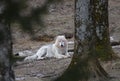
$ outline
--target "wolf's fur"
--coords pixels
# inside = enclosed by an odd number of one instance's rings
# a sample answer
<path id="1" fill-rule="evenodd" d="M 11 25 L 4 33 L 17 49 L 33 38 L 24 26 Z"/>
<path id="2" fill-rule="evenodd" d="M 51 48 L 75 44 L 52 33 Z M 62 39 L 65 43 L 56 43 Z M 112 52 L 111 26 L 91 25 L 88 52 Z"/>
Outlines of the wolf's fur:
<path id="1" fill-rule="evenodd" d="M 66 38 L 64 37 L 66 36 L 61 35 L 59 36 L 57 36 L 56 39 L 55 43 L 53 44 L 43 46 L 39 49 L 35 55 L 29 56 L 24 59 L 26 60 L 30 60 L 39 59 L 43 59 L 47 57 L 63 58 L 66 58 L 70 56 L 68 53 L 68 43 Z"/>

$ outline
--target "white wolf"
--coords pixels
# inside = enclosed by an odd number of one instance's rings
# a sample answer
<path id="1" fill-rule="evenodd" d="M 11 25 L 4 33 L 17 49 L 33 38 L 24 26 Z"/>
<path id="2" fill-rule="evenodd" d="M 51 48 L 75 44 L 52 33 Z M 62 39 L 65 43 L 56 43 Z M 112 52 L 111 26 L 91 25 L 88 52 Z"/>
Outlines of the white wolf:
<path id="1" fill-rule="evenodd" d="M 55 43 L 53 44 L 43 46 L 39 49 L 35 55 L 29 56 L 24 59 L 26 60 L 32 60 L 39 59 L 43 59 L 47 57 L 61 58 L 66 58 L 70 56 L 68 52 L 68 44 L 67 40 L 64 35 L 59 35 L 61 36 L 57 36 L 56 39 Z"/>

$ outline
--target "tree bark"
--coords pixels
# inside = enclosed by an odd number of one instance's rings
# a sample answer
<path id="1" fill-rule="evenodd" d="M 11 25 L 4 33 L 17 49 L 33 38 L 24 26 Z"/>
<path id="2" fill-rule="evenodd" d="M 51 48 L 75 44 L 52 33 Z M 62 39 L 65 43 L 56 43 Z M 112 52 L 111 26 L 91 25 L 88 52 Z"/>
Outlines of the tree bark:
<path id="1" fill-rule="evenodd" d="M 108 0 L 91 0 L 91 4 L 93 5 L 92 10 L 93 8 L 92 15 L 94 17 L 92 17 L 94 24 L 95 30 L 94 34 L 96 39 L 96 45 L 95 49 L 97 54 L 96 55 L 97 57 L 103 60 L 110 60 L 115 58 L 118 56 L 113 52 L 110 42 L 109 29 L 108 14 Z"/>
<path id="2" fill-rule="evenodd" d="M 109 76 L 101 66 L 98 60 L 98 51 L 96 51 L 96 47 L 101 46 L 102 42 L 105 42 L 109 45 L 107 46 L 111 45 L 109 43 L 108 35 L 109 37 L 108 30 L 108 26 L 107 19 L 105 19 L 105 22 L 102 22 L 101 16 L 98 16 L 98 18 L 93 18 L 95 17 L 97 13 L 94 12 L 99 8 L 95 8 L 98 7 L 102 4 L 102 6 L 103 6 L 101 10 L 97 10 L 102 14 L 106 14 L 106 17 L 108 14 L 101 11 L 104 10 L 107 12 L 106 10 L 107 6 L 106 7 L 107 0 L 75 0 L 75 39 L 74 54 L 70 65 L 66 71 L 59 77 L 54 81 L 109 81 Z M 106 52 L 107 51 L 102 51 L 105 49 L 100 49 L 100 51 Z M 101 26 L 101 22 L 105 24 Z M 99 21 L 100 19 L 100 22 L 96 22 Z M 97 40 L 99 39 L 100 41 Z M 104 41 L 103 39 L 104 37 Z M 99 24 L 96 24 L 97 23 Z M 107 50 L 107 47 L 106 48 Z"/>
<path id="3" fill-rule="evenodd" d="M 11 58 L 12 60 L 11 56 L 12 58 L 12 42 L 11 37 L 10 28 L 7 24 L 6 26 L 6 23 L 0 22 L 0 81 L 15 81 L 14 72 L 13 73 L 12 63 Z"/>

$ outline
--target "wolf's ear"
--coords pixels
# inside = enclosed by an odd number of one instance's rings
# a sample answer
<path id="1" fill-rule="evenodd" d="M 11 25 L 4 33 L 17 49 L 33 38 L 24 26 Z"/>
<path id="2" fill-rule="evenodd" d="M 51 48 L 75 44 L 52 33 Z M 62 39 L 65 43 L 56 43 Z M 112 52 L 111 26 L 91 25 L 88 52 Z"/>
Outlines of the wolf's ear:
<path id="1" fill-rule="evenodd" d="M 65 35 L 59 35 L 55 37 L 55 40 L 59 38 L 61 38 L 61 37 L 66 39 Z"/>
<path id="2" fill-rule="evenodd" d="M 60 35 L 60 37 L 65 37 L 65 35 Z"/>
<path id="3" fill-rule="evenodd" d="M 66 39 L 66 37 L 67 36 L 63 35 L 62 36 Z"/>
<path id="4" fill-rule="evenodd" d="M 65 35 L 61 35 L 64 37 L 65 37 Z"/>

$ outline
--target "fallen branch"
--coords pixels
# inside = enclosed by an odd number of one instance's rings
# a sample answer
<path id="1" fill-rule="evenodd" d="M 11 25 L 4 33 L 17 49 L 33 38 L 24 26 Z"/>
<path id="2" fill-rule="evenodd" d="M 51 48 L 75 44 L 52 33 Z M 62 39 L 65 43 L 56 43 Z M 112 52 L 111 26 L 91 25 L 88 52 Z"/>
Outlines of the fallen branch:
<path id="1" fill-rule="evenodd" d="M 115 41 L 110 43 L 112 47 L 113 46 L 120 45 L 120 41 Z"/>
<path id="2" fill-rule="evenodd" d="M 110 42 L 111 46 L 113 46 L 120 45 L 120 41 L 112 41 L 114 42 Z M 74 45 L 74 43 L 75 42 L 71 41 L 69 42 L 68 43 L 68 47 L 70 45 Z"/>
<path id="3" fill-rule="evenodd" d="M 114 42 L 110 42 L 111 47 L 112 46 L 115 46 L 120 45 L 120 41 L 112 41 Z M 68 52 L 74 52 L 74 47 L 69 49 L 68 48 Z M 74 45 L 74 42 L 68 42 L 68 46 L 73 45 Z"/>
<path id="4" fill-rule="evenodd" d="M 26 51 L 19 52 L 15 54 L 14 53 L 14 57 L 16 60 L 20 59 L 18 60 L 23 60 L 24 58 L 33 54 L 32 51 L 30 51 L 26 50 Z M 69 45 L 68 52 L 74 52 L 74 43 L 75 42 L 71 41 L 69 42 L 68 43 L 68 47 Z M 110 43 L 112 47 L 113 46 L 117 46 L 120 45 L 120 41 L 118 42 L 114 41 Z"/>

